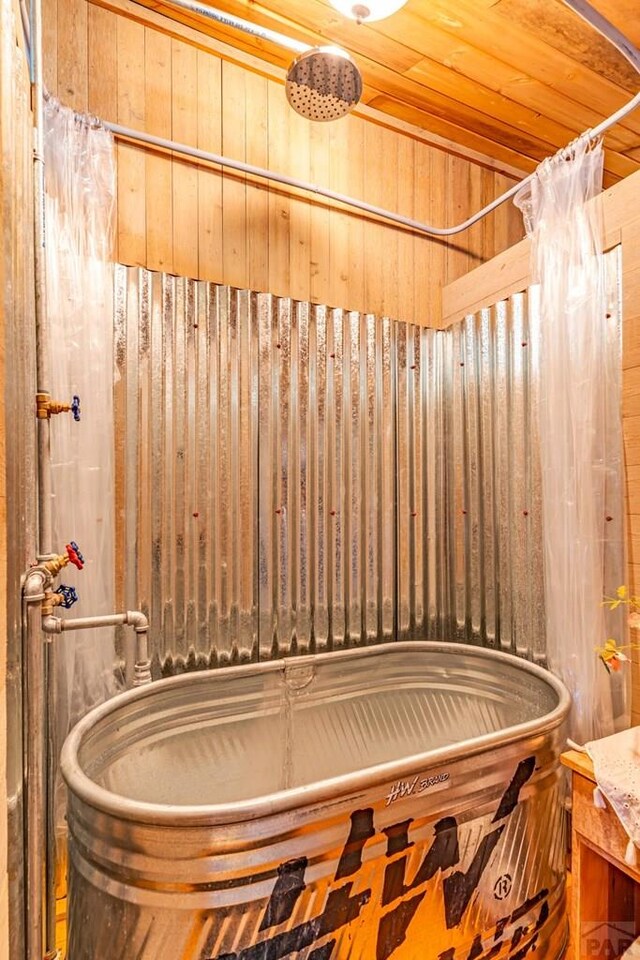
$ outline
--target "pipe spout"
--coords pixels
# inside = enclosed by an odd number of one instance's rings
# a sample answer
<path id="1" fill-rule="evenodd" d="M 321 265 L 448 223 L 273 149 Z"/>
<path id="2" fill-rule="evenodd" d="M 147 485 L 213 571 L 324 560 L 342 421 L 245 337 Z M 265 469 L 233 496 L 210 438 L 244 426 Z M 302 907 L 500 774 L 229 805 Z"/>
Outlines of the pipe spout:
<path id="1" fill-rule="evenodd" d="M 151 665 L 149 657 L 148 634 L 149 626 L 147 617 L 141 611 L 128 611 L 126 612 L 100 616 L 71 619 L 64 619 L 50 615 L 44 616 L 42 620 L 42 629 L 47 634 L 59 634 L 70 630 L 93 629 L 116 626 L 130 626 L 134 628 L 136 636 L 136 659 L 134 667 L 134 686 L 140 686 L 151 682 Z"/>

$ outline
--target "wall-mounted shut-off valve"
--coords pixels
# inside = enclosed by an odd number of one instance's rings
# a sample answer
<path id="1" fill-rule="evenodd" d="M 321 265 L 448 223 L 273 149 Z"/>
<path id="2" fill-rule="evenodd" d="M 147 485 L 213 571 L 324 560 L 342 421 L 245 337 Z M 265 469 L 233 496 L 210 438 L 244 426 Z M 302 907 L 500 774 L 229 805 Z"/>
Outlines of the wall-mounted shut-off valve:
<path id="1" fill-rule="evenodd" d="M 36 394 L 36 417 L 41 420 L 48 419 L 55 415 L 68 412 L 72 413 L 74 421 L 79 422 L 81 418 L 81 404 L 80 397 L 76 394 L 73 395 L 70 403 L 52 400 L 48 393 L 42 392 Z"/>
<path id="2" fill-rule="evenodd" d="M 46 591 L 44 600 L 42 602 L 42 615 L 43 617 L 52 615 L 53 611 L 56 606 L 60 606 L 64 609 L 70 609 L 79 599 L 77 592 L 74 587 L 62 584 L 54 591 Z"/>
<path id="3" fill-rule="evenodd" d="M 85 562 L 84 557 L 77 544 L 73 539 L 65 547 L 66 552 L 63 554 L 56 555 L 44 561 L 43 566 L 53 579 L 59 574 L 61 570 L 70 564 L 74 566 L 79 570 L 83 570 Z"/>

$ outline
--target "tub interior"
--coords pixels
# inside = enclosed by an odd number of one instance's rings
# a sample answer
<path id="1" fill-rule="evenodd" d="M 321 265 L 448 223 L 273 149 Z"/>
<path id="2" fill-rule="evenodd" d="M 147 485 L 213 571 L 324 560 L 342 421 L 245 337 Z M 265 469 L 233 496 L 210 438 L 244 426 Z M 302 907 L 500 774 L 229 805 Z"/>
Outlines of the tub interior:
<path id="1" fill-rule="evenodd" d="M 313 661 L 267 664 L 267 670 L 215 671 L 159 682 L 138 698 L 119 704 L 84 735 L 78 755 L 82 770 L 97 784 L 114 793 L 137 801 L 176 805 L 232 804 L 304 786 L 479 737 L 543 717 L 558 705 L 558 695 L 552 685 L 520 664 L 483 654 L 427 650 L 417 643 L 414 650 L 370 651 L 349 659 L 320 656 Z"/>

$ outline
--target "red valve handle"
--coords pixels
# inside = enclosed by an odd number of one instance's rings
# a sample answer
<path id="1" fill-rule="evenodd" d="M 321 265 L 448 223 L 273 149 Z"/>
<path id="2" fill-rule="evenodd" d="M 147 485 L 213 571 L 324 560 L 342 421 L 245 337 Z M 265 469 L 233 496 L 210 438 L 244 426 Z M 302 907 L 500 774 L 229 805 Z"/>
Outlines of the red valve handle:
<path id="1" fill-rule="evenodd" d="M 78 570 L 82 570 L 84 566 L 84 558 L 79 549 L 76 543 L 73 540 L 71 543 L 66 545 L 66 549 L 69 560 L 69 562 L 75 566 Z"/>

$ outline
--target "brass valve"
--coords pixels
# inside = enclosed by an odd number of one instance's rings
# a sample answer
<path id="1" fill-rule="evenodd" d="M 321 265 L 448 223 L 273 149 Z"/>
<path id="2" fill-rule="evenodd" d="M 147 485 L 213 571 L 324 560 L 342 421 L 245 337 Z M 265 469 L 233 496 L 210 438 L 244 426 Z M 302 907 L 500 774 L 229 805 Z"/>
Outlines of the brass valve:
<path id="1" fill-rule="evenodd" d="M 64 585 L 60 585 L 55 592 L 46 590 L 44 599 L 41 606 L 42 610 L 42 617 L 52 616 L 53 610 L 56 606 L 61 606 L 65 609 L 70 609 L 78 600 L 78 596 L 74 587 Z"/>
<path id="2" fill-rule="evenodd" d="M 78 396 L 74 395 L 71 402 L 68 403 L 52 400 L 48 393 L 36 393 L 36 415 L 37 419 L 49 419 L 56 414 L 71 412 L 76 421 L 80 421 L 80 400 Z"/>
<path id="3" fill-rule="evenodd" d="M 62 569 L 70 563 L 80 570 L 84 567 L 84 558 L 76 542 L 72 540 L 66 547 L 67 553 L 63 555 L 58 555 L 46 561 L 44 565 L 48 572 L 54 577 L 58 575 Z"/>
<path id="4" fill-rule="evenodd" d="M 63 601 L 63 597 L 59 594 L 52 591 L 46 591 L 44 599 L 41 605 L 42 616 L 44 617 L 51 616 L 55 607 L 61 605 Z"/>

